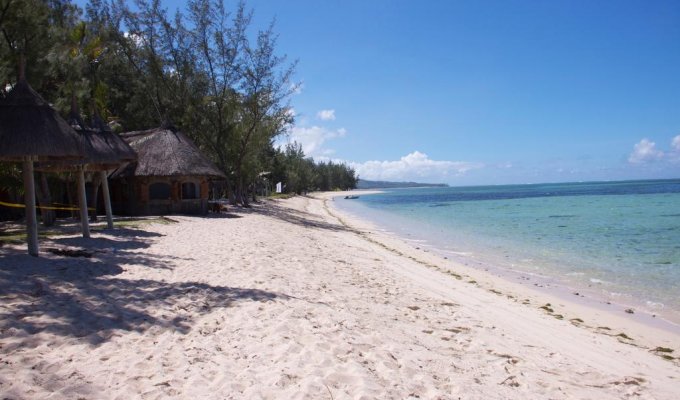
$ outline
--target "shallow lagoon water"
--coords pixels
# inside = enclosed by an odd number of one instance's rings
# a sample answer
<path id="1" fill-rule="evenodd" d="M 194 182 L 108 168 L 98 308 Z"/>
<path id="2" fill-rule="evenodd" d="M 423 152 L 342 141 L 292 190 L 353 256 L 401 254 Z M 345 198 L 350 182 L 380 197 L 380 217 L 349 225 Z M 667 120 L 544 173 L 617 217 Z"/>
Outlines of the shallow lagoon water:
<path id="1" fill-rule="evenodd" d="M 476 265 L 485 265 L 553 279 L 570 287 L 586 288 L 623 303 L 643 305 L 650 312 L 669 310 L 680 311 L 680 180 L 656 180 L 650 181 L 607 182 L 410 189 L 392 189 L 379 194 L 362 196 L 356 200 L 337 199 L 336 205 L 343 210 L 374 222 L 377 226 L 451 256 L 475 261 Z"/>

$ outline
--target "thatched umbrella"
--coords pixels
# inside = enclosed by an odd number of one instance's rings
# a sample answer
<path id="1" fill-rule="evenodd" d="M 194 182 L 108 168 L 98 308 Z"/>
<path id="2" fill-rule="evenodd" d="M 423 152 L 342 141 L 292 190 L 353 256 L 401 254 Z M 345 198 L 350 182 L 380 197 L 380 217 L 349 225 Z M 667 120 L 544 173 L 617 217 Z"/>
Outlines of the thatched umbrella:
<path id="1" fill-rule="evenodd" d="M 107 219 L 107 225 L 109 229 L 113 228 L 112 211 L 108 181 L 108 171 L 112 170 L 137 160 L 137 155 L 130 145 L 119 136 L 113 132 L 110 128 L 101 118 L 95 108 L 92 126 L 87 135 L 91 138 L 93 142 L 99 142 L 102 146 L 110 150 L 111 157 L 107 163 L 91 164 L 89 168 L 92 170 L 98 169 L 99 170 Z M 113 164 L 109 161 L 118 161 Z"/>
<path id="2" fill-rule="evenodd" d="M 76 160 L 83 158 L 83 151 L 79 136 L 55 110 L 30 87 L 25 79 L 23 64 L 20 69 L 18 82 L 5 99 L 0 100 L 0 161 L 23 162 L 23 175 L 25 190 L 25 196 L 28 251 L 30 255 L 38 256 L 37 219 L 35 205 L 35 192 L 33 168 L 34 161 L 43 161 Z"/>
<path id="3" fill-rule="evenodd" d="M 84 171 L 92 171 L 100 174 L 107 218 L 107 228 L 113 228 L 113 224 L 108 181 L 108 171 L 118 168 L 137 159 L 136 153 L 124 140 L 114 133 L 110 129 L 101 119 L 96 111 L 92 122 L 93 127 L 89 127 L 82 121 L 74 97 L 68 122 L 81 137 L 85 154 L 84 159 L 76 163 L 69 161 L 63 161 L 51 162 L 38 165 L 37 169 L 49 171 L 76 171 L 78 175 L 78 191 L 80 206 L 80 215 L 84 236 L 89 236 L 89 226 L 87 220 L 87 205 L 85 191 Z"/>

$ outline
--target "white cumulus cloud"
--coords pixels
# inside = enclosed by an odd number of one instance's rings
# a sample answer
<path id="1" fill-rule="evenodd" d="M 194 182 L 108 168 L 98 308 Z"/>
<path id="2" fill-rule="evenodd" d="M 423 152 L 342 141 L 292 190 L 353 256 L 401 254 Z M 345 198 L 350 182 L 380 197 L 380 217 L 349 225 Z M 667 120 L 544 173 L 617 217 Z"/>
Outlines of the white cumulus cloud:
<path id="1" fill-rule="evenodd" d="M 369 180 L 408 181 L 416 180 L 423 182 L 449 182 L 450 178 L 463 175 L 470 170 L 483 168 L 485 164 L 474 162 L 433 160 L 429 158 L 427 154 L 415 151 L 397 160 L 391 161 L 369 161 L 361 163 L 350 163 L 360 177 Z"/>
<path id="2" fill-rule="evenodd" d="M 628 161 L 633 164 L 639 164 L 658 160 L 663 158 L 664 154 L 663 151 L 657 149 L 656 144 L 648 139 L 644 138 L 634 146 L 633 152 L 628 156 Z"/>
<path id="3" fill-rule="evenodd" d="M 680 152 L 680 135 L 677 135 L 672 139 L 671 146 L 674 151 L 679 152 Z"/>
<path id="4" fill-rule="evenodd" d="M 333 109 L 330 109 L 326 110 L 322 110 L 317 113 L 317 118 L 324 121 L 332 120 L 336 120 L 335 114 L 335 110 Z"/>
<path id="5" fill-rule="evenodd" d="M 323 121 L 335 121 L 335 110 L 322 110 L 315 114 L 317 118 Z"/>
<path id="6" fill-rule="evenodd" d="M 297 142 L 301 144 L 305 155 L 313 157 L 326 156 L 333 154 L 334 151 L 330 149 L 324 148 L 324 143 L 332 139 L 343 137 L 346 135 L 346 130 L 342 128 L 334 130 L 319 126 L 305 127 L 299 127 L 297 126 L 292 128 L 289 134 L 289 142 Z"/>

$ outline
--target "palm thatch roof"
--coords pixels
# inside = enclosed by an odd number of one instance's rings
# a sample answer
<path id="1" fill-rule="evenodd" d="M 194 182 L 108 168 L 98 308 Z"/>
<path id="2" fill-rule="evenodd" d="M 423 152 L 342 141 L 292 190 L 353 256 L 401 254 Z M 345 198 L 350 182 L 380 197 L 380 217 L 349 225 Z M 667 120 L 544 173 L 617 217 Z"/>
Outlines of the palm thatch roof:
<path id="1" fill-rule="evenodd" d="M 170 126 L 141 131 L 134 131 L 121 134 L 122 138 L 132 147 L 137 154 L 137 162 L 131 164 L 116 171 L 112 174 L 112 178 L 166 176 L 205 176 L 220 179 L 226 178 L 224 174 L 208 159 L 204 156 L 194 143 L 186 136 L 175 128 Z"/>
<path id="2" fill-rule="evenodd" d="M 27 156 L 32 156 L 41 161 L 60 160 L 77 160 L 82 158 L 84 153 L 80 138 L 74 130 L 69 125 L 40 95 L 36 93 L 24 79 L 20 80 L 4 99 L 0 100 L 0 160 L 13 161 L 20 161 Z"/>
<path id="3" fill-rule="evenodd" d="M 86 164 L 86 169 L 90 171 L 105 170 L 113 170 L 137 159 L 137 155 L 130 145 L 119 136 L 110 130 L 106 124 L 99 117 L 99 121 L 93 121 L 97 126 L 97 128 L 87 126 L 83 121 L 76 107 L 73 104 L 67 121 L 80 137 L 82 142 L 85 155 L 83 159 L 77 163 L 70 161 L 63 161 L 47 162 L 36 165 L 36 170 L 51 171 L 68 171 L 73 170 L 80 164 Z"/>

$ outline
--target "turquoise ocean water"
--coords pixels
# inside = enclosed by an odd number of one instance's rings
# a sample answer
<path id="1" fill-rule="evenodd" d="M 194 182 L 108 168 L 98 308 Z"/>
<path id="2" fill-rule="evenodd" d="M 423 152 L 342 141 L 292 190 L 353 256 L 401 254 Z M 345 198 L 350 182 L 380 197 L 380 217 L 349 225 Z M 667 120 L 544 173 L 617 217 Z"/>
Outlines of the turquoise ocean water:
<path id="1" fill-rule="evenodd" d="M 604 298 L 641 306 L 651 312 L 680 311 L 680 180 L 666 180 L 520 185 L 405 189 L 390 189 L 381 194 L 363 195 L 357 200 L 335 199 L 335 205 L 342 210 L 371 221 L 379 227 L 445 255 L 479 268 L 491 267 L 531 276 L 553 279 L 569 288 L 585 288 L 598 293 Z"/>

